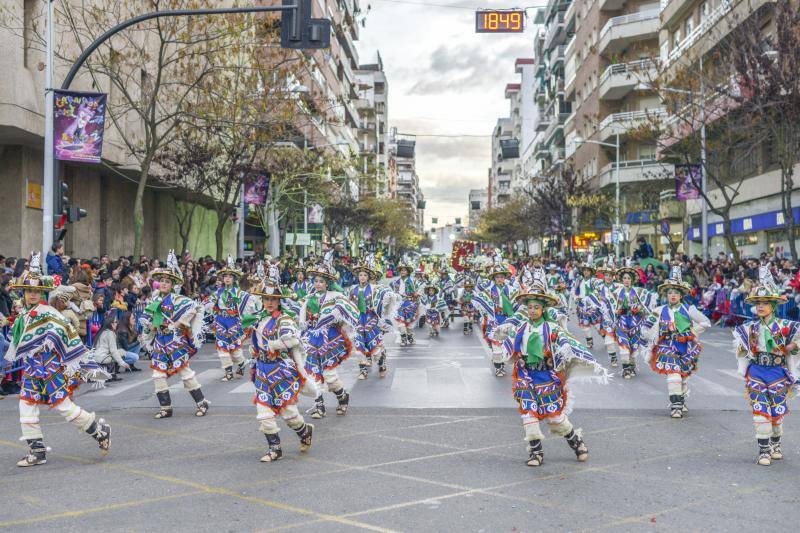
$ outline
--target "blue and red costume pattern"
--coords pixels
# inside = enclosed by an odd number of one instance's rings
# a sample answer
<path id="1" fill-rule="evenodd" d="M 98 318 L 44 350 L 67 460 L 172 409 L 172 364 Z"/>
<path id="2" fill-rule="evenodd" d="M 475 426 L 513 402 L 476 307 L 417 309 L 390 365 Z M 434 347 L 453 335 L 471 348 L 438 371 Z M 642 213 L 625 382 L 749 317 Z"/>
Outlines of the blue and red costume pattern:
<path id="1" fill-rule="evenodd" d="M 795 340 L 800 330 L 800 323 L 783 319 L 774 319 L 768 327 L 778 349 L 773 354 L 775 364 L 766 365 L 757 363 L 758 345 L 758 336 L 763 325 L 760 320 L 750 321 L 736 327 L 733 332 L 735 342 L 741 351 L 746 351 L 749 360 L 745 375 L 746 395 L 750 403 L 753 414 L 763 416 L 775 424 L 780 423 L 788 411 L 787 401 L 793 387 L 799 383 L 797 377 L 791 374 L 788 368 L 789 353 L 786 346 Z"/>
<path id="2" fill-rule="evenodd" d="M 599 307 L 599 303 L 595 296 L 596 289 L 592 285 L 599 284 L 599 280 L 594 278 L 576 283 L 575 294 L 577 298 L 576 309 L 576 313 L 580 327 L 591 327 L 600 325 L 602 321 L 602 314 Z"/>
<path id="3" fill-rule="evenodd" d="M 590 352 L 556 325 L 546 320 L 538 327 L 518 315 L 506 322 L 505 328 L 511 329 L 511 336 L 503 341 L 503 349 L 512 356 L 519 357 L 515 364 L 513 376 L 513 393 L 520 413 L 532 416 L 539 420 L 560 415 L 568 407 L 568 394 L 566 388 L 568 369 L 583 366 L 591 370 L 593 375 L 601 376 L 605 374 Z M 536 365 L 531 365 L 526 362 L 526 351 L 527 341 L 532 333 L 538 334 L 542 340 L 542 360 Z"/>
<path id="4" fill-rule="evenodd" d="M 641 327 L 644 319 L 649 310 L 647 299 L 642 297 L 638 289 L 631 287 L 629 288 L 621 288 L 614 296 L 615 307 L 613 317 L 607 317 L 601 327 L 601 333 L 612 336 L 618 346 L 632 353 L 646 344 L 642 336 Z"/>
<path id="5" fill-rule="evenodd" d="M 305 365 L 306 373 L 318 382 L 324 383 L 324 370 L 334 369 L 350 356 L 352 351 L 352 342 L 344 331 L 345 324 L 350 327 L 355 328 L 358 318 L 358 311 L 342 294 L 329 292 L 319 298 L 320 310 L 315 314 L 304 305 L 305 321 L 305 329 L 302 334 L 302 338 L 307 354 Z"/>
<path id="6" fill-rule="evenodd" d="M 156 328 L 150 365 L 152 369 L 166 374 L 170 376 L 179 372 L 188 364 L 190 359 L 196 354 L 198 350 L 190 330 L 186 327 L 179 323 L 186 313 L 193 311 L 196 305 L 190 298 L 173 294 L 169 294 L 160 301 L 159 307 L 164 319 L 162 325 Z M 147 320 L 152 321 L 152 316 L 146 315 Z M 168 326 L 172 323 L 174 331 Z"/>
<path id="7" fill-rule="evenodd" d="M 699 358 L 702 348 L 692 331 L 679 332 L 669 328 L 672 322 L 668 305 L 662 307 L 661 315 L 657 317 L 652 315 L 643 322 L 643 328 L 649 328 L 654 320 L 658 320 L 658 338 L 652 349 L 652 354 L 649 360 L 651 369 L 660 374 L 678 373 L 684 378 L 689 377 L 697 368 Z M 681 304 L 679 308 L 672 312 L 682 314 L 690 324 L 692 320 L 686 304 Z"/>
<path id="8" fill-rule="evenodd" d="M 251 296 L 237 287 L 231 289 L 223 288 L 218 289 L 213 298 L 214 330 L 216 347 L 220 350 L 231 352 L 240 348 L 246 333 L 243 327 L 242 318 L 250 303 Z"/>
<path id="9" fill-rule="evenodd" d="M 298 335 L 297 330 L 291 325 L 292 319 L 278 312 L 266 320 L 264 325 L 259 323 L 256 327 L 260 333 L 255 328 L 251 335 L 252 345 L 252 353 L 255 364 L 253 376 L 253 382 L 256 391 L 253 402 L 270 408 L 275 414 L 279 414 L 282 409 L 297 402 L 299 394 L 307 379 L 299 371 L 291 357 L 279 351 L 270 351 L 267 345 L 267 341 Z"/>
<path id="10" fill-rule="evenodd" d="M 355 349 L 367 356 L 373 355 L 379 348 L 381 344 L 383 334 L 380 328 L 380 318 L 376 310 L 376 306 L 374 301 L 377 297 L 376 292 L 370 283 L 364 286 L 356 285 L 350 290 L 349 298 L 354 305 L 359 306 L 360 302 L 364 304 L 364 310 L 359 309 L 358 321 L 355 327 Z"/>
<path id="11" fill-rule="evenodd" d="M 399 278 L 391 283 L 391 288 L 403 298 L 395 318 L 397 322 L 408 328 L 413 327 L 418 318 L 419 309 L 418 294 L 415 282 L 410 278 Z"/>

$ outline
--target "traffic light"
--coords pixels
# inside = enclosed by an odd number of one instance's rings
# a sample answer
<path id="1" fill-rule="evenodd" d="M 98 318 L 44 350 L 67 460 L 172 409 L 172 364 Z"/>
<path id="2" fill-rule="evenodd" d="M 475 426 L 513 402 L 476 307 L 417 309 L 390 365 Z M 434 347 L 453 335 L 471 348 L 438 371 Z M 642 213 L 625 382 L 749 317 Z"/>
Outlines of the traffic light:
<path id="1" fill-rule="evenodd" d="M 56 206 L 55 211 L 56 217 L 66 213 L 67 208 L 69 204 L 69 185 L 64 181 L 59 181 L 58 189 L 56 196 Z"/>
<path id="2" fill-rule="evenodd" d="M 86 210 L 82 208 L 74 206 L 69 206 L 67 214 L 67 221 L 71 223 L 77 222 L 84 218 L 88 216 L 88 214 Z"/>
<path id="3" fill-rule="evenodd" d="M 282 0 L 282 6 L 297 5 L 295 9 L 281 11 L 281 47 L 293 49 L 321 49 L 330 47 L 331 21 L 326 19 L 311 18 L 311 0 Z"/>

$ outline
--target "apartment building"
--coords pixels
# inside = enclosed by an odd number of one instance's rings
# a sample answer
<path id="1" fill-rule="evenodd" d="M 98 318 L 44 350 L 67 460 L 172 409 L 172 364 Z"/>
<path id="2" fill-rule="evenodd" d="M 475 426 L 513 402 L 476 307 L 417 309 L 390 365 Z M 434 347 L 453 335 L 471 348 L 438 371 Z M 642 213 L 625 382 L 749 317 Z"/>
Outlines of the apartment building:
<path id="1" fill-rule="evenodd" d="M 567 46 L 573 35 L 574 29 L 567 26 L 567 13 L 573 6 L 574 2 L 567 0 L 549 0 L 543 11 L 544 23 L 534 41 L 535 73 L 534 100 L 536 104 L 535 130 L 538 134 L 533 149 L 534 158 L 537 162 L 536 175 L 541 179 L 558 175 L 564 170 L 565 158 L 565 124 L 572 111 L 572 105 L 565 93 L 565 67 Z"/>
<path id="2" fill-rule="evenodd" d="M 627 229 L 625 237 L 629 244 L 640 234 L 657 243 L 659 200 L 663 191 L 674 187 L 657 158 L 656 145 L 638 141 L 632 133 L 643 124 L 660 119 L 665 113 L 658 95 L 647 87 L 657 78 L 661 3 L 651 0 L 577 0 L 569 5 L 564 14 L 565 32 L 574 32 L 565 48 L 565 98 L 572 103 L 572 110 L 565 122 L 565 154 L 568 166 L 589 190 L 601 192 L 615 198 L 618 186 L 620 191 L 620 222 Z M 599 235 L 604 242 L 610 243 L 612 219 L 594 226 L 579 229 L 584 235 Z M 619 144 L 619 162 L 615 159 Z"/>
<path id="3" fill-rule="evenodd" d="M 712 257 L 721 252 L 729 252 L 721 235 L 732 232 L 738 248 L 744 256 L 757 255 L 765 251 L 788 250 L 788 233 L 785 229 L 780 193 L 780 173 L 770 151 L 766 149 L 755 153 L 736 168 L 742 181 L 735 203 L 731 208 L 731 227 L 726 227 L 719 218 L 710 211 L 708 218 L 709 252 Z M 662 74 L 667 81 L 675 71 L 713 52 L 729 35 L 735 26 L 755 15 L 765 15 L 764 33 L 775 30 L 769 20 L 776 0 L 671 0 L 661 2 L 659 43 Z M 701 218 L 702 200 L 690 200 L 686 203 L 687 221 L 687 240 L 684 244 L 685 251 L 690 254 L 701 253 Z M 800 204 L 800 194 L 795 192 L 792 205 Z M 800 220 L 800 209 L 794 208 L 795 221 Z M 712 200 L 718 198 L 710 183 Z M 800 172 L 800 166 L 794 172 Z"/>
<path id="4" fill-rule="evenodd" d="M 482 189 L 470 189 L 468 199 L 469 204 L 468 217 L 468 231 L 474 231 L 477 229 L 482 213 L 488 208 L 488 190 L 484 188 Z"/>
<path id="5" fill-rule="evenodd" d="M 388 82 L 384 71 L 382 58 L 378 53 L 376 63 L 362 64 L 355 73 L 358 84 L 359 98 L 356 106 L 359 112 L 359 150 L 364 178 L 360 188 L 362 196 L 382 197 L 388 195 L 389 128 L 388 123 Z"/>
<path id="6" fill-rule="evenodd" d="M 43 183 L 44 94 L 44 56 L 33 42 L 30 29 L 20 32 L 0 28 L 0 44 L 5 52 L 0 59 L 4 74 L 0 87 L 0 148 L 0 180 L 3 184 L 3 193 L 0 197 L 0 224 L 6 229 L 0 235 L 0 254 L 20 256 L 41 247 L 42 211 L 35 198 Z M 290 90 L 308 94 L 298 97 L 297 134 L 293 139 L 299 146 L 325 146 L 349 155 L 349 145 L 356 149 L 359 115 L 354 104 L 358 98 L 354 71 L 358 66 L 358 56 L 353 43 L 358 37 L 356 19 L 359 8 L 356 0 L 314 0 L 314 16 L 329 16 L 333 20 L 331 49 L 304 53 L 309 70 L 299 73 Z M 130 254 L 133 241 L 133 207 L 138 178 L 137 164 L 125 147 L 123 136 L 143 136 L 138 121 L 129 121 L 116 125 L 107 120 L 102 165 L 62 163 L 61 178 L 69 184 L 71 201 L 89 211 L 87 218 L 69 227 L 65 242 L 68 254 L 84 257 L 106 252 L 112 255 Z M 213 229 L 217 220 L 209 199 L 198 198 L 184 191 L 164 189 L 152 176 L 144 195 L 143 254 L 165 257 L 167 250 L 181 244 L 174 214 L 177 203 L 200 203 L 194 218 L 200 228 L 192 238 L 189 251 L 194 255 L 214 254 L 215 248 Z M 26 28 L 45 28 L 46 0 L 8 0 L 3 7 Z M 120 97 L 108 81 L 101 78 L 96 85 L 83 71 L 70 87 L 75 90 L 108 92 L 110 103 L 118 102 Z M 228 222 L 224 237 L 224 252 L 236 253 L 236 223 Z M 55 33 L 57 50 L 69 50 L 70 32 L 57 25 Z M 70 65 L 57 61 L 54 74 L 55 84 L 60 85 Z M 109 0 L 93 0 L 87 4 L 102 9 Z M 277 0 L 259 1 L 262 6 L 274 4 Z M 214 5 L 231 5 L 230 0 L 221 0 Z M 142 65 L 142 80 L 147 74 L 146 65 Z"/>
<path id="7" fill-rule="evenodd" d="M 512 119 L 506 116 L 498 119 L 492 134 L 492 164 L 488 172 L 488 209 L 500 207 L 511 199 L 511 191 L 512 175 L 517 162 L 516 158 L 503 158 L 503 141 L 513 141 Z M 514 86 L 519 84 L 507 84 L 506 93 L 519 91 Z"/>
<path id="8" fill-rule="evenodd" d="M 389 169 L 390 175 L 396 175 L 395 183 L 391 197 L 400 201 L 405 205 L 410 215 L 410 226 L 419 233 L 424 233 L 424 216 L 425 202 L 424 195 L 420 187 L 420 180 L 416 170 L 416 163 L 415 154 L 416 142 L 413 136 L 398 134 L 394 127 L 390 138 L 389 155 Z"/>

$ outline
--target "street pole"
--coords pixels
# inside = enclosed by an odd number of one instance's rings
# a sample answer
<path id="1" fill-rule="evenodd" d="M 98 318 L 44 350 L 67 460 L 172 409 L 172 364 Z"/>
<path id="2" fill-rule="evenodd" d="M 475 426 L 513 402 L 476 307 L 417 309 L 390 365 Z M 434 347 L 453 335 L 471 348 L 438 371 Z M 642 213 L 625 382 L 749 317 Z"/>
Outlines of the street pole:
<path id="1" fill-rule="evenodd" d="M 621 257 L 621 253 L 622 245 L 621 247 L 620 222 L 620 143 L 619 132 L 616 135 L 616 158 L 615 181 L 615 223 L 617 227 L 618 236 L 617 249 L 617 255 Z"/>
<path id="2" fill-rule="evenodd" d="M 54 109 L 53 76 L 53 31 L 54 13 L 53 0 L 48 0 L 47 23 L 45 90 L 46 95 L 45 104 L 44 163 L 42 209 L 43 209 L 42 228 L 42 254 L 46 255 L 52 246 L 54 226 L 53 222 L 55 185 L 54 172 L 54 140 L 53 135 Z M 47 272 L 46 262 L 43 261 L 41 267 Z"/>
<path id="3" fill-rule="evenodd" d="M 706 174 L 707 162 L 706 127 L 706 116 L 704 88 L 703 57 L 701 53 L 700 58 L 700 96 L 701 100 L 700 104 L 701 122 L 701 177 L 702 205 L 701 218 L 702 254 L 703 260 L 709 260 L 708 223 L 707 186 L 707 178 Z"/>
<path id="4" fill-rule="evenodd" d="M 307 194 L 307 190 L 304 190 L 303 211 L 303 231 L 304 235 L 308 235 L 308 215 Z M 303 244 L 303 255 L 305 258 L 308 254 L 308 246 Z"/>
<path id="5" fill-rule="evenodd" d="M 244 225 L 245 221 L 244 220 L 246 212 L 246 207 L 244 193 L 244 183 L 242 183 L 240 187 L 240 204 L 239 211 L 240 211 L 238 219 L 239 223 L 238 232 L 238 257 L 244 259 L 244 242 L 245 238 Z"/>

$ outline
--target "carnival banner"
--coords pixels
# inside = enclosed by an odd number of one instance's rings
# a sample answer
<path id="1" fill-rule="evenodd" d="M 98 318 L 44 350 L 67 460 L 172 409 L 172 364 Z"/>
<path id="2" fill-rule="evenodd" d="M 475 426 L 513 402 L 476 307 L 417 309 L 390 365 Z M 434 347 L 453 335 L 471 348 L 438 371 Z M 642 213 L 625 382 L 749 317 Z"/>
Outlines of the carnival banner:
<path id="1" fill-rule="evenodd" d="M 253 181 L 245 183 L 244 188 L 244 201 L 245 205 L 256 205 L 261 206 L 265 205 L 269 186 L 270 177 L 265 175 L 257 176 Z"/>
<path id="2" fill-rule="evenodd" d="M 93 163 L 101 163 L 107 94 L 91 93 L 54 90 L 54 155 L 57 160 Z"/>
<path id="3" fill-rule="evenodd" d="M 685 165 L 675 165 L 676 193 L 676 199 L 682 201 L 696 199 L 700 198 L 699 186 L 701 182 L 703 169 L 701 164 L 687 164 Z"/>
<path id="4" fill-rule="evenodd" d="M 465 264 L 468 260 L 467 258 L 473 258 L 475 251 L 476 243 L 472 241 L 462 240 L 456 240 L 452 246 L 451 257 L 450 259 L 451 265 L 456 271 L 460 272 L 464 270 Z"/>

